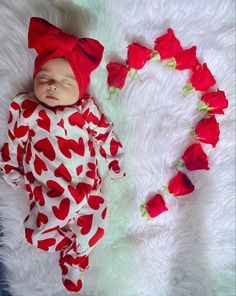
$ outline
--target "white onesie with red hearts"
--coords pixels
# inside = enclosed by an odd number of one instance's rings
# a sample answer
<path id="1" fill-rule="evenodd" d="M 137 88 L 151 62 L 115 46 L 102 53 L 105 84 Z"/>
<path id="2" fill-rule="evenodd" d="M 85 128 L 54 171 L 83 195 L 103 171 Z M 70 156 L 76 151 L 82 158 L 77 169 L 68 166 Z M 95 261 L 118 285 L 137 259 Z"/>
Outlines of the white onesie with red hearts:
<path id="1" fill-rule="evenodd" d="M 88 255 L 104 234 L 104 222 L 107 206 L 101 188 L 101 180 L 98 170 L 97 149 L 107 161 L 111 177 L 121 177 L 125 175 L 123 168 L 123 148 L 113 130 L 113 125 L 99 110 L 93 98 L 87 94 L 75 104 L 71 106 L 48 107 L 37 101 L 33 93 L 26 93 L 17 95 L 10 105 L 8 124 L 8 138 L 1 150 L 0 167 L 4 180 L 16 190 L 25 186 L 29 202 L 29 212 L 24 221 L 25 231 L 25 236 L 28 242 L 36 247 L 49 252 L 60 251 L 60 265 L 62 272 L 62 279 L 65 286 L 69 291 L 79 291 L 82 287 L 82 279 L 81 272 L 88 269 Z"/>

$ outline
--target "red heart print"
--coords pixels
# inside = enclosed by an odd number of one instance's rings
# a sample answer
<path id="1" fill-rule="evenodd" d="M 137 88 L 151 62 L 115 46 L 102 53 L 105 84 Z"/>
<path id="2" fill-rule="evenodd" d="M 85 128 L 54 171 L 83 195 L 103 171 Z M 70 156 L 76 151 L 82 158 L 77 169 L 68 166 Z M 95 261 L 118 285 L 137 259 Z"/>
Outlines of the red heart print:
<path id="1" fill-rule="evenodd" d="M 88 141 L 88 145 L 90 153 L 90 156 L 93 157 L 95 156 L 95 151 L 93 142 L 89 139 Z"/>
<path id="2" fill-rule="evenodd" d="M 52 207 L 52 210 L 56 218 L 60 220 L 65 220 L 65 219 L 68 215 L 70 207 L 70 199 L 68 198 L 63 199 L 60 203 L 59 208 L 58 208 L 55 206 Z"/>
<path id="3" fill-rule="evenodd" d="M 58 225 L 52 228 L 50 228 L 42 232 L 42 234 L 45 234 L 52 231 L 59 230 L 60 227 Z"/>
<path id="4" fill-rule="evenodd" d="M 32 237 L 32 235 L 34 231 L 34 229 L 26 228 L 25 228 L 25 237 L 27 241 L 31 244 L 33 244 Z"/>
<path id="5" fill-rule="evenodd" d="M 36 203 L 38 201 L 40 206 L 44 206 L 45 205 L 45 201 L 42 191 L 42 186 L 40 185 L 38 186 L 36 186 L 33 191 L 33 194 L 35 198 Z"/>
<path id="6" fill-rule="evenodd" d="M 81 182 L 77 184 L 77 185 L 75 189 L 72 185 L 68 185 L 68 189 L 70 192 L 72 196 L 75 200 L 78 205 L 85 197 L 91 190 L 92 186 L 89 184 Z"/>
<path id="7" fill-rule="evenodd" d="M 57 136 L 56 137 L 58 140 L 58 146 L 62 154 L 68 158 L 71 158 L 71 153 L 69 149 L 67 140 L 61 137 Z"/>
<path id="8" fill-rule="evenodd" d="M 62 273 L 62 275 L 66 275 L 68 273 L 68 269 L 64 264 L 60 264 L 61 269 Z"/>
<path id="9" fill-rule="evenodd" d="M 96 167 L 94 163 L 88 162 L 87 165 L 90 170 L 91 171 L 87 171 L 86 174 L 86 176 L 90 178 L 95 179 L 96 171 Z"/>
<path id="10" fill-rule="evenodd" d="M 55 250 L 57 251 L 61 250 L 65 247 L 70 245 L 71 244 L 71 240 L 67 237 L 64 237 L 57 245 Z"/>
<path id="11" fill-rule="evenodd" d="M 88 199 L 88 204 L 90 207 L 91 208 L 94 210 L 98 210 L 100 207 L 100 205 L 104 203 L 104 199 L 100 196 L 90 195 Z"/>
<path id="12" fill-rule="evenodd" d="M 98 126 L 104 128 L 110 127 L 109 126 L 110 124 L 106 122 L 106 119 L 104 114 L 101 114 L 101 116 L 100 121 Z"/>
<path id="13" fill-rule="evenodd" d="M 74 259 L 74 264 L 77 264 L 82 270 L 86 270 L 89 264 L 89 257 L 85 255 L 81 256 L 77 256 L 75 260 Z"/>
<path id="14" fill-rule="evenodd" d="M 94 246 L 103 236 L 104 234 L 104 229 L 99 227 L 98 228 L 96 232 L 93 236 L 89 241 L 88 243 L 90 247 Z"/>
<path id="15" fill-rule="evenodd" d="M 55 151 L 53 147 L 48 138 L 44 138 L 38 141 L 34 144 L 34 148 L 39 152 L 42 152 L 45 157 L 52 161 L 55 159 L 56 155 Z"/>
<path id="16" fill-rule="evenodd" d="M 91 229 L 92 225 L 93 218 L 93 214 L 87 214 L 89 215 L 84 215 L 79 217 L 77 220 L 77 224 L 80 228 L 81 227 L 80 231 L 82 235 L 85 235 L 89 233 Z"/>
<path id="17" fill-rule="evenodd" d="M 31 184 L 35 182 L 35 178 L 33 174 L 31 173 L 33 172 L 28 172 L 25 174 L 26 178 L 30 184 Z"/>
<path id="18" fill-rule="evenodd" d="M 105 142 L 110 134 L 110 132 L 106 132 L 105 134 L 101 134 L 103 133 L 96 135 L 96 139 L 99 141 Z"/>
<path id="19" fill-rule="evenodd" d="M 53 246 L 56 243 L 56 239 L 52 238 L 50 238 L 43 240 L 39 240 L 38 243 L 37 247 L 46 251 L 50 250 L 49 249 L 49 247 Z"/>
<path id="20" fill-rule="evenodd" d="M 57 177 L 61 177 L 65 180 L 69 182 L 73 181 L 72 180 L 72 177 L 65 165 L 62 162 L 55 171 L 54 174 Z"/>
<path id="21" fill-rule="evenodd" d="M 83 165 L 79 165 L 76 169 L 76 172 L 78 176 L 80 175 L 83 170 Z"/>
<path id="22" fill-rule="evenodd" d="M 64 129 L 64 120 L 62 119 L 56 124 L 59 126 L 63 129 Z"/>
<path id="23" fill-rule="evenodd" d="M 13 118 L 12 112 L 10 111 L 9 110 L 8 117 L 8 124 L 10 124 L 12 122 Z"/>
<path id="24" fill-rule="evenodd" d="M 25 118 L 29 118 L 33 113 L 38 106 L 39 104 L 36 102 L 35 102 L 28 100 L 24 100 L 22 104 L 22 108 L 24 111 L 23 110 L 23 115 Z"/>
<path id="25" fill-rule="evenodd" d="M 72 196 L 76 202 L 77 204 L 81 203 L 85 196 L 85 192 L 84 191 L 81 187 L 80 184 L 82 183 L 77 184 L 76 188 L 75 189 L 72 185 L 68 185 L 68 189 L 70 192 Z"/>
<path id="26" fill-rule="evenodd" d="M 86 109 L 83 113 L 83 115 L 87 122 L 89 123 L 91 122 L 97 126 L 99 123 L 99 119 L 92 113 L 90 109 Z"/>
<path id="27" fill-rule="evenodd" d="M 48 180 L 46 183 L 48 187 L 52 189 L 53 190 L 48 191 L 47 194 L 48 196 L 52 198 L 61 196 L 63 194 L 64 190 L 65 189 L 56 182 L 57 181 L 52 180 Z"/>
<path id="28" fill-rule="evenodd" d="M 83 128 L 83 126 L 84 126 L 86 122 L 84 118 L 83 118 L 79 112 L 77 112 L 73 113 L 73 114 L 69 116 L 68 120 L 70 125 L 75 126 L 79 126 L 77 127 Z"/>
<path id="29" fill-rule="evenodd" d="M 21 162 L 24 150 L 24 148 L 22 148 L 22 147 L 19 143 L 17 146 L 17 160 L 19 164 Z"/>
<path id="30" fill-rule="evenodd" d="M 50 119 L 47 114 L 45 110 L 41 110 L 41 112 L 40 110 L 38 114 L 39 118 L 35 121 L 37 121 L 39 127 L 41 127 L 43 129 L 48 130 L 46 131 L 50 132 L 50 126 L 51 122 Z"/>
<path id="31" fill-rule="evenodd" d="M 79 292 L 81 290 L 82 286 L 82 280 L 80 279 L 78 280 L 76 285 L 70 280 L 69 279 L 65 279 L 64 281 L 63 279 L 63 283 L 67 290 L 71 292 Z"/>
<path id="32" fill-rule="evenodd" d="M 101 145 L 99 151 L 102 157 L 105 158 L 106 158 L 106 152 L 102 146 Z"/>
<path id="33" fill-rule="evenodd" d="M 1 156 L 3 161 L 6 162 L 7 162 L 11 159 L 9 151 L 9 145 L 8 143 L 4 143 L 4 144 L 1 149 Z"/>
<path id="34" fill-rule="evenodd" d="M 70 139 L 68 140 L 69 146 L 70 149 L 74 152 L 82 156 L 84 156 L 85 151 L 84 142 L 82 137 L 80 137 L 77 143 L 75 140 Z"/>
<path id="35" fill-rule="evenodd" d="M 30 141 L 27 145 L 26 150 L 26 155 L 25 160 L 28 165 L 30 161 L 32 156 L 31 144 Z"/>
<path id="36" fill-rule="evenodd" d="M 121 149 L 123 147 L 121 143 L 120 142 L 115 140 L 116 139 L 112 139 L 110 143 L 110 152 L 112 156 L 118 155 L 117 154 L 120 146 Z"/>
<path id="37" fill-rule="evenodd" d="M 32 211 L 32 210 L 36 204 L 36 202 L 32 202 L 30 205 L 30 211 Z"/>
<path id="38" fill-rule="evenodd" d="M 31 186 L 29 184 L 25 184 L 25 188 L 28 193 L 29 200 L 32 200 L 33 198 L 32 189 L 31 191 Z"/>
<path id="39" fill-rule="evenodd" d="M 103 211 L 101 215 L 102 219 L 105 219 L 107 211 L 107 206 Z"/>
<path id="40" fill-rule="evenodd" d="M 41 226 L 41 222 L 42 224 L 46 224 L 48 223 L 48 219 L 47 215 L 44 214 L 39 212 L 36 220 L 36 224 L 38 228 Z"/>
<path id="41" fill-rule="evenodd" d="M 32 141 L 32 139 L 35 135 L 35 131 L 31 129 L 30 128 L 28 136 L 30 141 Z"/>
<path id="42" fill-rule="evenodd" d="M 21 138 L 25 136 L 28 132 L 29 131 L 29 127 L 27 126 L 20 125 L 18 128 L 17 123 L 17 121 L 14 126 L 14 136 L 17 138 Z"/>
<path id="43" fill-rule="evenodd" d="M 42 159 L 36 155 L 35 154 L 34 166 L 35 170 L 38 175 L 41 175 L 42 173 L 42 171 L 46 171 L 48 170 L 46 165 Z"/>
<path id="44" fill-rule="evenodd" d="M 12 102 L 10 105 L 11 108 L 15 110 L 20 110 L 20 105 L 17 103 L 16 102 Z"/>

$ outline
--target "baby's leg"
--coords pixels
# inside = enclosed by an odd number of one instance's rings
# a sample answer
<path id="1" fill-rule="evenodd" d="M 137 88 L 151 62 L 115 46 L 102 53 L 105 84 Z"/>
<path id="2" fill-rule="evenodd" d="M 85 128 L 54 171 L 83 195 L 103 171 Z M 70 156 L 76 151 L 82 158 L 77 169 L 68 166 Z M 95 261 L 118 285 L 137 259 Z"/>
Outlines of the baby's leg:
<path id="1" fill-rule="evenodd" d="M 70 231 L 75 234 L 75 240 L 73 244 L 67 247 L 62 249 L 60 253 L 60 264 L 62 271 L 62 276 L 64 284 L 68 290 L 75 291 L 76 287 L 82 286 L 82 279 L 84 273 L 80 273 L 86 271 L 89 267 L 89 255 L 92 250 L 104 235 L 104 222 L 106 214 L 106 202 L 100 189 L 101 188 L 92 191 L 88 197 L 87 202 L 77 213 L 77 214 L 72 221 L 62 230 L 66 232 Z"/>

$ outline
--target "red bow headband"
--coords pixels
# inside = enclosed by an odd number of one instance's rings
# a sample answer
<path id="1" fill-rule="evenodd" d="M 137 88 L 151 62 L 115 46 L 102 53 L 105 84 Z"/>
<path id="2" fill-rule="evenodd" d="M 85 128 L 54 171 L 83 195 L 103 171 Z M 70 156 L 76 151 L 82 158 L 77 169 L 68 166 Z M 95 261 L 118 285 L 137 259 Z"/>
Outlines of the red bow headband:
<path id="1" fill-rule="evenodd" d="M 102 58 L 104 48 L 97 40 L 89 38 L 78 38 L 74 35 L 68 34 L 45 20 L 37 17 L 32 17 L 30 20 L 28 35 L 28 47 L 33 48 L 37 51 L 38 55 L 35 61 L 35 64 L 33 78 L 34 79 L 42 65 L 52 58 L 64 57 L 69 63 L 76 77 L 80 92 L 80 97 L 83 96 L 90 82 L 90 73 L 99 66 Z"/>

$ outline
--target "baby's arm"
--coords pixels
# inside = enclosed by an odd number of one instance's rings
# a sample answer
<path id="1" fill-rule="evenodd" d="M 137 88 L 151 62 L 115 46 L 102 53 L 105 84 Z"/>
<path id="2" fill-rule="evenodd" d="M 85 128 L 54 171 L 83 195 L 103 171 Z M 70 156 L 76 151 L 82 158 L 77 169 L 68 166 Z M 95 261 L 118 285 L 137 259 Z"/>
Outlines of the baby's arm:
<path id="1" fill-rule="evenodd" d="M 23 176 L 20 169 L 22 157 L 25 149 L 25 145 L 28 138 L 29 127 L 27 123 L 26 123 L 22 114 L 21 103 L 22 105 L 22 98 L 18 95 L 11 103 L 9 109 L 8 123 L 7 140 L 3 145 L 0 152 L 0 169 L 3 178 L 15 191 L 22 187 L 24 183 Z"/>
<path id="2" fill-rule="evenodd" d="M 107 160 L 108 166 L 109 171 L 112 178 L 122 177 L 126 175 L 124 171 L 124 154 L 123 147 L 117 136 L 115 135 L 114 130 L 114 124 L 106 118 L 104 114 L 100 112 L 100 111 L 93 98 L 91 97 L 84 99 L 85 103 L 83 105 L 82 115 L 89 124 L 89 131 L 91 135 L 95 138 L 100 148 L 99 150 L 102 157 L 103 157 Z"/>

